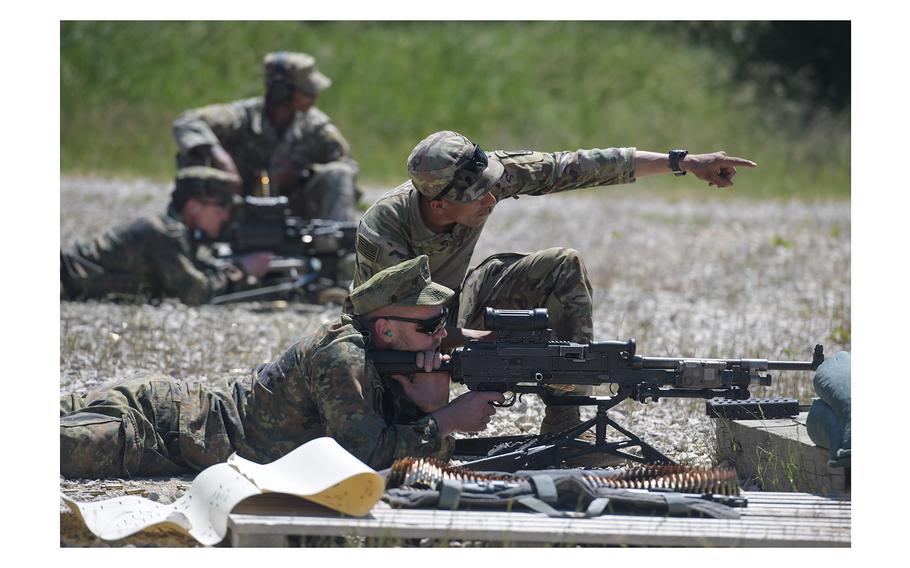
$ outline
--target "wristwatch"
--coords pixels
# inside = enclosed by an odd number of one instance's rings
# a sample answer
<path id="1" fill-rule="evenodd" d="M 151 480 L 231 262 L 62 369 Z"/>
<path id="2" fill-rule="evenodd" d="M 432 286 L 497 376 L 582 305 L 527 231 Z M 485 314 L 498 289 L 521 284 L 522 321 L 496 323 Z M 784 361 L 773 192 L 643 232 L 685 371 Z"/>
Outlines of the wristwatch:
<path id="1" fill-rule="evenodd" d="M 671 149 L 669 152 L 669 168 L 673 171 L 675 176 L 682 176 L 686 174 L 686 172 L 680 168 L 680 162 L 689 152 L 685 149 Z"/>

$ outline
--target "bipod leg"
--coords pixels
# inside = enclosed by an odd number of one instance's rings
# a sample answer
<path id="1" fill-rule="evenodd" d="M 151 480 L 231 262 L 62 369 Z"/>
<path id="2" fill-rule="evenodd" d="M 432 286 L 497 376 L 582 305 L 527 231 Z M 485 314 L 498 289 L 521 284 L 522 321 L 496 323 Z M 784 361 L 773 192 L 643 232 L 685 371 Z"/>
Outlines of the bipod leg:
<path id="1" fill-rule="evenodd" d="M 641 460 L 636 459 L 635 461 L 641 461 L 645 463 L 652 462 L 660 462 L 670 464 L 676 463 L 655 448 L 634 434 L 624 428 L 608 417 L 604 414 L 603 420 L 605 421 L 604 432 L 607 424 L 627 437 L 628 446 L 632 447 L 639 446 L 645 459 Z"/>
<path id="2" fill-rule="evenodd" d="M 513 444 L 507 444 L 508 448 L 497 452 L 492 452 L 479 459 L 462 464 L 464 468 L 482 471 L 515 471 L 519 469 L 532 469 L 563 466 L 567 460 L 594 453 L 607 454 L 621 459 L 640 463 L 659 462 L 671 464 L 675 463 L 655 448 L 608 417 L 607 411 L 629 396 L 627 392 L 606 400 L 596 400 L 591 397 L 551 397 L 565 404 L 576 404 L 593 403 L 597 405 L 597 413 L 595 417 L 563 431 L 544 437 L 530 436 Z M 606 442 L 606 434 L 608 426 L 621 433 L 627 439 L 611 442 Z M 595 427 L 595 442 L 577 439 L 584 432 L 588 430 Z M 622 450 L 637 447 L 641 450 L 643 458 Z"/>
<path id="3" fill-rule="evenodd" d="M 642 463 L 658 462 L 669 463 L 675 463 L 655 448 L 608 417 L 607 410 L 616 404 L 599 404 L 596 416 L 592 419 L 574 428 L 558 434 L 560 445 L 570 451 L 559 453 L 560 458 L 569 459 L 595 453 L 602 453 L 626 460 Z M 622 434 L 627 439 L 607 443 L 606 434 L 608 426 Z M 579 434 L 589 429 L 593 425 L 595 429 L 595 442 L 576 439 Z M 636 447 L 640 448 L 643 458 L 622 450 Z"/>

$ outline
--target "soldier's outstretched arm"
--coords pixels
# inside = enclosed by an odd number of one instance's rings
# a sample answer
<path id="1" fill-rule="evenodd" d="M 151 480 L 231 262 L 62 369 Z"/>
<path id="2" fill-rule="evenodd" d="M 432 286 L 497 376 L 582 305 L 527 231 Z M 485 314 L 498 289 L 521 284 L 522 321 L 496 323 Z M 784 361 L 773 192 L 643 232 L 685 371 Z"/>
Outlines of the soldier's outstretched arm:
<path id="1" fill-rule="evenodd" d="M 737 172 L 736 167 L 740 166 L 753 168 L 759 166 L 755 162 L 742 158 L 729 156 L 723 151 L 704 154 L 689 154 L 680 160 L 679 165 L 682 171 L 690 172 L 699 179 L 707 181 L 709 186 L 728 187 L 733 185 L 733 178 Z M 663 153 L 635 150 L 635 177 L 641 177 L 672 172 L 670 165 L 668 153 Z"/>

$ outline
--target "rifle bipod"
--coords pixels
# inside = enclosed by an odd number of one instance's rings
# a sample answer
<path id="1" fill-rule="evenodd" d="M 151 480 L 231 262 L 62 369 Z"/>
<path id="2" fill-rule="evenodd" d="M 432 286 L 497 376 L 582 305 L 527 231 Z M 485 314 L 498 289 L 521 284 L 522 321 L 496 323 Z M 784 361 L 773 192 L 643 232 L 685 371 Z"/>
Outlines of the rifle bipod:
<path id="1" fill-rule="evenodd" d="M 479 471 L 494 471 L 513 472 L 522 469 L 538 469 L 563 466 L 575 458 L 597 453 L 613 456 L 629 461 L 641 463 L 675 463 L 655 448 L 608 417 L 607 410 L 629 397 L 631 393 L 620 393 L 611 397 L 565 395 L 561 396 L 542 396 L 547 404 L 559 405 L 598 406 L 595 417 L 561 432 L 544 436 L 538 435 L 526 435 L 460 439 L 455 442 L 454 455 L 468 458 L 479 456 L 459 466 L 464 468 Z M 607 426 L 626 436 L 623 440 L 607 442 L 606 438 Z M 580 435 L 594 427 L 595 441 L 578 439 Z M 623 450 L 637 447 L 641 450 L 642 457 Z"/>

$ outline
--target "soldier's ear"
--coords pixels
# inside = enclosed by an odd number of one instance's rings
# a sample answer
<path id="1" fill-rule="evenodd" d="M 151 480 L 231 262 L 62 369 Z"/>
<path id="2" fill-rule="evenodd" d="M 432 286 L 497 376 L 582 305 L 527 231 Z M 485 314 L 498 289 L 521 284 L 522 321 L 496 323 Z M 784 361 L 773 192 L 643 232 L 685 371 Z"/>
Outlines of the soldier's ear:
<path id="1" fill-rule="evenodd" d="M 386 337 L 386 332 L 390 330 L 389 321 L 382 318 L 378 318 L 373 321 L 372 327 L 372 331 L 374 336 L 381 337 Z"/>
<path id="2" fill-rule="evenodd" d="M 442 199 L 435 199 L 430 202 L 430 206 L 431 210 L 436 214 L 444 214 L 446 207 L 446 202 Z"/>

